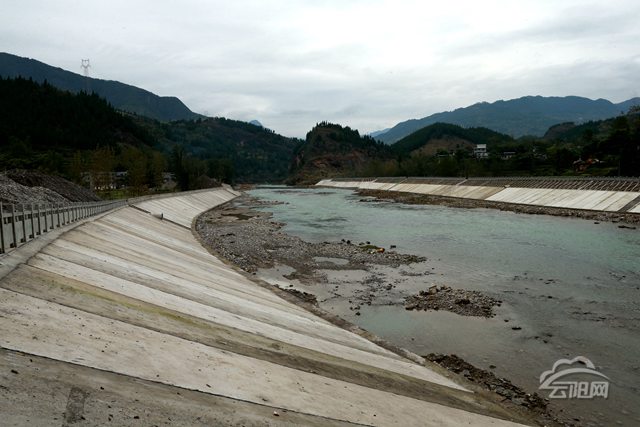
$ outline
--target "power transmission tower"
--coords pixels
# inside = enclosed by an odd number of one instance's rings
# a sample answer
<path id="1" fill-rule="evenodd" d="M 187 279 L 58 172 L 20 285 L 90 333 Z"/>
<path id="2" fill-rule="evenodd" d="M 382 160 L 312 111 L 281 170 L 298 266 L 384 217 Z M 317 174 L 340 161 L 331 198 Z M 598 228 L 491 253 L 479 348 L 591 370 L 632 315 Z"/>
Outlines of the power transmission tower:
<path id="1" fill-rule="evenodd" d="M 85 78 L 85 90 L 88 95 L 90 91 L 90 79 L 89 68 L 91 67 L 89 59 L 81 59 L 81 67 L 83 70 Z"/>

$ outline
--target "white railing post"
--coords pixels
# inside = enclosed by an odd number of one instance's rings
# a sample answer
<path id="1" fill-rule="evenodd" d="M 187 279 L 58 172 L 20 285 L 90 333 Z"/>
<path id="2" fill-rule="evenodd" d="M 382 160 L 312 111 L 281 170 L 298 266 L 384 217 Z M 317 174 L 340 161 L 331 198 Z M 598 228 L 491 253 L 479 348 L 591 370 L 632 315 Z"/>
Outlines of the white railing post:
<path id="1" fill-rule="evenodd" d="M 4 214 L 2 202 L 0 202 L 0 253 L 5 253 L 5 245 L 4 226 Z"/>
<path id="2" fill-rule="evenodd" d="M 44 216 L 45 232 L 47 232 L 49 231 L 48 220 L 48 213 L 47 204 L 44 204 Z"/>
<path id="3" fill-rule="evenodd" d="M 42 235 L 41 215 L 41 212 L 40 203 L 37 204 L 38 223 L 38 235 Z"/>
<path id="4" fill-rule="evenodd" d="M 11 204 L 12 210 L 11 208 L 12 212 L 11 218 L 12 224 L 13 244 L 13 248 L 17 248 L 17 236 L 15 224 L 15 204 Z"/>
<path id="5" fill-rule="evenodd" d="M 26 216 L 24 203 L 21 204 L 22 219 L 23 243 L 25 243 L 28 241 L 26 229 Z"/>
<path id="6" fill-rule="evenodd" d="M 34 212 L 34 205 L 35 204 L 31 203 L 30 215 L 31 223 L 31 238 L 34 239 L 35 239 L 36 235 L 35 229 Z"/>

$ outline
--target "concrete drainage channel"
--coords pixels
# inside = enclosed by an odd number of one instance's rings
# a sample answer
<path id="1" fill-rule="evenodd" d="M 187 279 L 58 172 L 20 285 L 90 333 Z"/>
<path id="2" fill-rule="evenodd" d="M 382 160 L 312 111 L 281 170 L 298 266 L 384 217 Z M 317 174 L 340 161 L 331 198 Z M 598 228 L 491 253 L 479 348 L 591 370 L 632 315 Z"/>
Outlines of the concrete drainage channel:
<path id="1" fill-rule="evenodd" d="M 530 418 L 514 409 L 503 407 L 496 398 L 436 367 L 417 364 L 379 346 L 357 334 L 344 330 L 285 300 L 213 256 L 197 242 L 190 229 L 193 219 L 200 213 L 235 198 L 239 193 L 223 188 L 139 202 L 86 219 L 34 245 L 39 239 L 2 256 L 15 267 L 0 280 L 0 411 L 7 425 L 81 425 L 128 424 L 223 425 L 367 425 L 386 426 L 465 425 L 496 426 L 532 425 Z"/>
<path id="2" fill-rule="evenodd" d="M 547 177 L 533 178 L 516 177 L 510 178 L 378 178 L 361 179 L 351 178 L 322 180 L 315 185 L 328 187 L 401 192 L 515 204 L 544 207 L 640 214 L 640 178 L 601 178 Z"/>

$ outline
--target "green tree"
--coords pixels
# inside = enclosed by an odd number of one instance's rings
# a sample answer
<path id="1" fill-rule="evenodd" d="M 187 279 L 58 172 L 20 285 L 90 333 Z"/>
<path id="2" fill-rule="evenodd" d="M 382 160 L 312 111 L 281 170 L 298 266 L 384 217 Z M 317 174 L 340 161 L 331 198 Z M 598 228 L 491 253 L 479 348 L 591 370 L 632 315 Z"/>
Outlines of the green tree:
<path id="1" fill-rule="evenodd" d="M 101 190 L 108 190 L 113 184 L 112 174 L 115 164 L 115 159 L 114 150 L 110 147 L 98 147 L 91 152 L 91 163 L 90 170 L 91 180 L 94 189 Z"/>

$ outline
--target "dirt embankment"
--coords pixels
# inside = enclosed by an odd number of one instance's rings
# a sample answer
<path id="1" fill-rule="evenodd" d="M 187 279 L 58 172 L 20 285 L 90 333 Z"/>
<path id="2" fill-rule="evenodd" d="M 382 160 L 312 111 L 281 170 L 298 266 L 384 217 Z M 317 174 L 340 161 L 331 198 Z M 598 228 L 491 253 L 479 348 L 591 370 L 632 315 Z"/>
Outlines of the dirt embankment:
<path id="1" fill-rule="evenodd" d="M 4 173 L 0 174 L 0 202 L 8 204 L 18 204 L 22 203 L 29 204 L 45 203 L 64 204 L 72 202 L 82 202 L 99 201 L 100 199 L 96 194 L 87 189 L 60 177 L 47 175 L 39 171 L 17 170 L 12 170 Z"/>
<path id="2" fill-rule="evenodd" d="M 523 205 L 500 202 L 481 200 L 457 198 L 440 196 L 388 191 L 372 190 L 358 190 L 358 195 L 369 197 L 374 197 L 381 200 L 389 200 L 402 203 L 413 204 L 422 204 L 437 205 L 460 208 L 480 208 L 497 209 L 505 211 L 512 211 L 517 213 L 532 214 L 538 214 L 571 217 L 586 219 L 597 221 L 606 221 L 615 223 L 640 224 L 640 214 L 613 212 L 603 212 L 550 207 Z M 364 203 L 373 199 L 362 199 Z"/>

